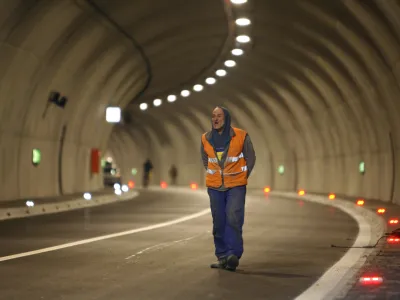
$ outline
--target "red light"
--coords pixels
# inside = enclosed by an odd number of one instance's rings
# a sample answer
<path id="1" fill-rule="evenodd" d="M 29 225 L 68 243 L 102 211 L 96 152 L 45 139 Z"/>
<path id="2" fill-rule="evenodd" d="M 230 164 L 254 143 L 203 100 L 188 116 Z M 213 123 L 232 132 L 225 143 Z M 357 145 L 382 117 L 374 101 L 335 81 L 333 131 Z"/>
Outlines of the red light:
<path id="1" fill-rule="evenodd" d="M 192 190 L 196 190 L 198 187 L 199 186 L 195 183 L 192 183 L 190 186 Z"/>
<path id="2" fill-rule="evenodd" d="M 384 208 L 379 208 L 377 211 L 378 214 L 384 214 L 386 211 L 386 209 Z"/>
<path id="3" fill-rule="evenodd" d="M 399 223 L 399 220 L 397 219 L 390 219 L 389 222 L 389 224 L 394 225 Z"/>
<path id="4" fill-rule="evenodd" d="M 328 198 L 331 200 L 335 199 L 336 198 L 335 194 L 329 194 Z"/>
<path id="5" fill-rule="evenodd" d="M 130 180 L 128 183 L 128 187 L 131 189 L 133 189 L 135 185 L 134 181 Z"/>
<path id="6" fill-rule="evenodd" d="M 357 205 L 359 206 L 363 206 L 365 203 L 365 201 L 361 199 L 357 200 Z"/>
<path id="7" fill-rule="evenodd" d="M 400 242 L 400 237 L 393 236 L 389 236 L 387 239 L 387 242 L 390 244 L 395 244 Z"/>
<path id="8" fill-rule="evenodd" d="M 271 191 L 270 187 L 265 187 L 264 190 L 265 193 L 269 193 Z"/>
<path id="9" fill-rule="evenodd" d="M 377 276 L 375 275 L 373 276 L 362 276 L 360 279 L 360 283 L 364 285 L 374 285 L 381 284 L 383 282 L 383 278 L 381 276 Z"/>
<path id="10" fill-rule="evenodd" d="M 299 190 L 298 193 L 298 195 L 302 196 L 305 195 L 305 191 L 303 190 Z"/>
<path id="11" fill-rule="evenodd" d="M 167 183 L 164 181 L 163 180 L 160 184 L 161 188 L 165 189 L 166 187 L 167 189 Z"/>

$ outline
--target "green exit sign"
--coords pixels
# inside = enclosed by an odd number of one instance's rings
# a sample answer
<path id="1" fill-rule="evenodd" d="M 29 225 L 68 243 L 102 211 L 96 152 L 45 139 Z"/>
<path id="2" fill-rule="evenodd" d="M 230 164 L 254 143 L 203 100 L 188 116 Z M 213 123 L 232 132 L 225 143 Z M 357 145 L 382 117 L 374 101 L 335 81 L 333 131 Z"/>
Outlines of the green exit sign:
<path id="1" fill-rule="evenodd" d="M 366 173 L 365 172 L 365 162 L 363 161 L 362 160 L 359 164 L 359 172 L 362 174 Z"/>
<path id="2" fill-rule="evenodd" d="M 278 168 L 278 173 L 282 175 L 284 174 L 285 170 L 284 165 L 280 165 Z"/>
<path id="3" fill-rule="evenodd" d="M 33 149 L 32 152 L 32 164 L 35 166 L 39 165 L 41 161 L 41 151 L 38 149 Z"/>

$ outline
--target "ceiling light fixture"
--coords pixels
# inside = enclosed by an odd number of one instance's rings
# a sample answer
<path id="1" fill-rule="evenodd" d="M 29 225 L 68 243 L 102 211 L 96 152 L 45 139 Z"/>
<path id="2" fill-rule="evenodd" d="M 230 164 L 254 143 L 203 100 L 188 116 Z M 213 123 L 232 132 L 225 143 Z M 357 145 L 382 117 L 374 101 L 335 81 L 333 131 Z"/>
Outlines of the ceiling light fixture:
<path id="1" fill-rule="evenodd" d="M 162 104 L 162 100 L 160 99 L 156 99 L 153 101 L 153 105 L 157 107 L 161 105 Z"/>
<path id="2" fill-rule="evenodd" d="M 177 97 L 174 95 L 170 95 L 167 97 L 167 101 L 169 102 L 173 102 L 176 101 Z"/>
<path id="3" fill-rule="evenodd" d="M 236 20 L 235 23 L 239 26 L 247 26 L 251 24 L 251 21 L 249 19 L 245 18 L 240 18 Z"/>
<path id="4" fill-rule="evenodd" d="M 184 90 L 181 92 L 181 96 L 186 97 L 188 97 L 190 95 L 190 91 L 186 90 Z"/>
<path id="5" fill-rule="evenodd" d="M 222 77 L 226 76 L 227 72 L 225 70 L 221 69 L 219 70 L 217 70 L 216 73 L 217 76 Z"/>
<path id="6" fill-rule="evenodd" d="M 193 87 L 194 91 L 199 92 L 203 90 L 203 86 L 199 84 L 197 84 Z"/>
<path id="7" fill-rule="evenodd" d="M 236 62 L 232 60 L 228 60 L 224 62 L 225 66 L 229 67 L 233 67 L 236 66 Z"/>
<path id="8" fill-rule="evenodd" d="M 210 85 L 211 85 L 216 83 L 216 79 L 212 77 L 210 77 L 206 79 L 206 83 Z"/>
<path id="9" fill-rule="evenodd" d="M 246 35 L 239 35 L 241 36 L 237 36 L 236 41 L 240 43 L 246 43 L 250 42 L 250 37 Z"/>
<path id="10" fill-rule="evenodd" d="M 231 0 L 231 3 L 236 4 L 242 4 L 247 3 L 247 0 Z"/>
<path id="11" fill-rule="evenodd" d="M 232 54 L 236 56 L 240 56 L 243 55 L 244 51 L 241 49 L 240 49 L 236 48 L 238 49 L 233 49 L 231 52 Z"/>

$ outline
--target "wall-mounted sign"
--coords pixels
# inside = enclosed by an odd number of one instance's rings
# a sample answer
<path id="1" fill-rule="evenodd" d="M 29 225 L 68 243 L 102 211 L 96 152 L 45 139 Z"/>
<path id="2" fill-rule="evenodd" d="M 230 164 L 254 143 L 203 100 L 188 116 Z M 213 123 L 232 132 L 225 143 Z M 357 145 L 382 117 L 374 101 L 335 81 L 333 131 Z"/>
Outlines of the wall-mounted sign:
<path id="1" fill-rule="evenodd" d="M 359 164 L 359 172 L 362 174 L 366 173 L 365 172 L 365 162 L 363 161 L 362 160 Z"/>
<path id="2" fill-rule="evenodd" d="M 121 108 L 117 107 L 107 107 L 106 112 L 106 121 L 109 123 L 119 123 L 121 120 Z"/>
<path id="3" fill-rule="evenodd" d="M 94 174 L 98 174 L 100 171 L 100 166 L 101 164 L 100 159 L 101 161 L 100 150 L 98 149 L 95 148 L 91 149 L 91 173 Z"/>
<path id="4" fill-rule="evenodd" d="M 278 173 L 281 175 L 283 175 L 285 171 L 285 169 L 284 165 L 280 165 L 278 168 Z"/>
<path id="5" fill-rule="evenodd" d="M 34 166 L 38 166 L 40 164 L 41 160 L 41 151 L 38 149 L 33 149 L 32 152 L 32 163 Z"/>

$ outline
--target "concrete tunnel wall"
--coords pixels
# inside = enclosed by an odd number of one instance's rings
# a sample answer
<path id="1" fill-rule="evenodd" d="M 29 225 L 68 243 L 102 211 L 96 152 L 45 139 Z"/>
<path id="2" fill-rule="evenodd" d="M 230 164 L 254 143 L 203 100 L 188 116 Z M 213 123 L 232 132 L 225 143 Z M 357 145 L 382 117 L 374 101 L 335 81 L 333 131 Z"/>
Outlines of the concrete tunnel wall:
<path id="1" fill-rule="evenodd" d="M 155 166 L 152 184 L 168 179 L 168 170 L 173 162 L 179 169 L 179 184 L 188 185 L 191 181 L 204 185 L 204 171 L 199 157 L 200 135 L 210 129 L 210 114 L 216 104 L 223 104 L 231 111 L 234 125 L 247 130 L 252 138 L 257 156 L 256 166 L 248 187 L 261 187 L 268 185 L 277 190 L 291 190 L 303 188 L 311 192 L 334 193 L 399 202 L 400 142 L 399 117 L 400 101 L 400 2 L 393 0 L 377 1 L 293 1 L 251 0 L 244 6 L 234 6 L 228 1 L 205 1 L 192 11 L 204 22 L 197 21 L 191 26 L 187 10 L 184 29 L 177 29 L 182 12 L 175 10 L 165 14 L 151 14 L 157 5 L 144 0 L 129 4 L 116 1 L 114 7 L 104 1 L 7 1 L 0 2 L 1 64 L 0 108 L 2 112 L 0 145 L 1 161 L 0 200 L 60 195 L 58 164 L 62 127 L 67 127 L 61 166 L 62 193 L 80 192 L 102 188 L 102 175 L 91 176 L 89 172 L 90 148 L 95 147 L 112 152 L 125 181 L 132 179 L 141 184 L 141 167 L 148 156 Z M 172 104 L 165 101 L 167 95 L 200 83 L 223 65 L 235 43 L 233 38 L 240 33 L 250 34 L 253 42 L 243 47 L 246 55 L 236 58 L 237 66 L 228 72 L 227 78 L 217 78 L 217 83 Z M 135 46 L 95 9 L 93 2 L 128 29 L 136 25 L 135 32 L 150 60 L 145 61 L 139 47 Z M 49 91 L 55 89 L 70 98 L 64 111 L 52 106 L 42 119 Z M 125 122 L 112 126 L 104 121 L 104 110 L 109 104 L 124 108 Z M 235 28 L 233 21 L 237 15 L 245 15 L 253 21 L 250 28 Z M 43 156 L 42 164 L 34 168 L 30 161 L 32 148 L 40 148 Z M 365 161 L 366 172 L 363 176 L 357 171 L 360 161 Z M 159 97 L 165 102 L 159 107 L 152 107 L 151 102 Z M 150 103 L 149 110 L 141 111 L 138 107 L 141 102 Z M 215 9 L 201 10 L 201 5 L 220 5 Z M 277 166 L 285 165 L 285 175 L 278 174 Z M 215 27 L 224 38 L 216 42 Z M 130 174 L 134 166 L 140 171 L 135 177 Z M 180 5 L 178 1 L 170 1 L 171 7 Z M 210 61 L 206 68 L 204 56 Z M 202 39 L 196 45 L 195 36 Z M 148 80 L 152 75 L 153 81 L 147 86 Z"/>
<path id="2" fill-rule="evenodd" d="M 73 1 L 21 1 L 7 0 L 0 3 L 0 30 L 1 36 L 0 55 L 0 90 L 1 128 L 0 145 L 1 161 L 0 200 L 7 200 L 31 197 L 53 196 L 60 194 L 59 171 L 60 139 L 63 126 L 67 126 L 61 163 L 62 181 L 62 192 L 66 194 L 97 189 L 104 185 L 101 175 L 90 175 L 90 148 L 106 150 L 112 126 L 104 121 L 104 112 L 107 105 L 124 106 L 142 87 L 146 71 L 145 66 L 137 50 L 124 40 L 87 6 L 80 6 Z M 49 93 L 53 89 L 70 98 L 64 110 L 51 105 L 44 118 L 43 116 Z M 40 149 L 43 157 L 40 166 L 34 167 L 31 162 L 32 148 Z"/>

